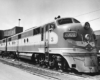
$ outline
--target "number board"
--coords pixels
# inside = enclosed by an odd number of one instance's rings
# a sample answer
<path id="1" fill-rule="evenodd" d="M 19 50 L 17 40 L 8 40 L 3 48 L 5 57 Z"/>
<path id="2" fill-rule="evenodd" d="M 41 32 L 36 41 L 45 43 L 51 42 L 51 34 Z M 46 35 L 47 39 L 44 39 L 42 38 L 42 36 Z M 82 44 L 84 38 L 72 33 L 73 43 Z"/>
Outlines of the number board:
<path id="1" fill-rule="evenodd" d="M 73 38 L 77 37 L 77 32 L 73 31 L 68 31 L 70 32 L 65 32 L 63 36 L 64 36 L 65 40 L 67 38 Z"/>

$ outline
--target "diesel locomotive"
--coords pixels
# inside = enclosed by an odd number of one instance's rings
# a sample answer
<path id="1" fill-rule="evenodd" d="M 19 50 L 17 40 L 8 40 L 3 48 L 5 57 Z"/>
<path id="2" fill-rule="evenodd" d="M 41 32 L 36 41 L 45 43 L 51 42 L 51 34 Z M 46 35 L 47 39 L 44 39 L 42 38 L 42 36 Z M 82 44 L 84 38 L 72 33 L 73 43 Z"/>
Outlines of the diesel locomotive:
<path id="1" fill-rule="evenodd" d="M 57 17 L 59 18 L 55 18 L 55 20 L 46 24 L 39 26 L 34 27 L 23 32 L 8 37 L 1 40 L 0 41 L 0 51 L 2 55 L 6 54 L 7 55 L 12 55 L 23 58 L 32 60 L 33 63 L 38 64 L 41 66 L 44 66 L 50 68 L 60 69 L 65 71 L 70 70 L 74 70 L 79 72 L 83 72 L 90 73 L 98 72 L 97 56 L 97 52 L 95 40 L 95 35 L 89 23 L 87 21 L 84 25 L 81 23 L 76 19 L 72 17 L 63 18 Z"/>

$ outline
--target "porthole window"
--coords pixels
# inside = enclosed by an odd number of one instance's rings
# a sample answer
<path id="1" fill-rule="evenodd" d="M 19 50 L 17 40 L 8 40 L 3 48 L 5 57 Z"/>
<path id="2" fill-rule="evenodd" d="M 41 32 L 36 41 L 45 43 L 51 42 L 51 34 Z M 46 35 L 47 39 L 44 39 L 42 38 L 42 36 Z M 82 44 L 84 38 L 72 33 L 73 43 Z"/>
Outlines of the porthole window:
<path id="1" fill-rule="evenodd" d="M 27 42 L 29 42 L 28 38 L 27 37 Z"/>
<path id="2" fill-rule="evenodd" d="M 24 44 L 26 42 L 25 38 L 24 40 Z"/>
<path id="3" fill-rule="evenodd" d="M 13 46 L 15 43 L 16 42 L 12 42 Z"/>

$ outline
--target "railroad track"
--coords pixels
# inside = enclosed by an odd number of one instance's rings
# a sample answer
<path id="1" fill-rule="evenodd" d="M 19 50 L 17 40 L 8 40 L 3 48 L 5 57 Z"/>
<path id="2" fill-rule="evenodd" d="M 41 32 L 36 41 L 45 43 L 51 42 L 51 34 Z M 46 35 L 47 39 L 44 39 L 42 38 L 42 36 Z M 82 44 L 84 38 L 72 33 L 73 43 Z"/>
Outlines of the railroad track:
<path id="1" fill-rule="evenodd" d="M 72 80 L 72 79 L 76 80 L 83 79 L 84 80 L 88 78 L 92 78 L 92 76 L 84 74 L 78 74 L 71 72 L 63 72 L 52 69 L 48 69 L 48 68 L 41 67 L 38 65 L 34 65 L 29 62 L 31 61 L 21 59 L 19 62 L 19 60 L 15 60 L 10 58 L 1 58 L 0 56 L 0 62 L 2 62 L 2 63 L 17 67 L 25 70 L 35 75 L 41 76 L 47 78 L 49 80 L 66 80 L 67 78 L 67 80 L 71 79 Z"/>

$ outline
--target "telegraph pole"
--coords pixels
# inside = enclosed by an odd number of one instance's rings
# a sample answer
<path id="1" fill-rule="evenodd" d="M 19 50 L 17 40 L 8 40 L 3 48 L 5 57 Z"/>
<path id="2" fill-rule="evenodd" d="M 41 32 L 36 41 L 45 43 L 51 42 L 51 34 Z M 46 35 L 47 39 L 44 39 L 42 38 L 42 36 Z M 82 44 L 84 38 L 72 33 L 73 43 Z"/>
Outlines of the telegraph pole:
<path id="1" fill-rule="evenodd" d="M 20 23 L 21 19 L 17 19 L 19 20 L 19 25 L 20 27 Z"/>

